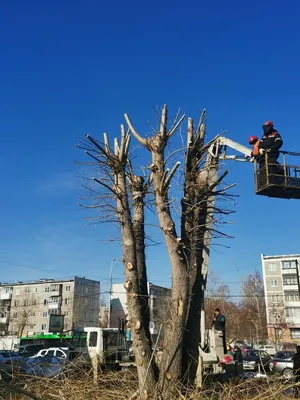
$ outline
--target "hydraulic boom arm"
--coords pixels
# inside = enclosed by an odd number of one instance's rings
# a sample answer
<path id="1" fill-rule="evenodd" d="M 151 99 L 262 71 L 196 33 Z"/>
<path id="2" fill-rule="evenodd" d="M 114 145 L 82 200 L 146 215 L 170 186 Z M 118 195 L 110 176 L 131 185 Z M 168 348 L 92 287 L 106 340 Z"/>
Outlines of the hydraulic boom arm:
<path id="1" fill-rule="evenodd" d="M 251 149 L 247 148 L 247 147 L 236 142 L 228 138 L 224 137 L 220 137 L 216 138 L 211 146 L 211 153 L 215 152 L 215 157 L 216 155 L 215 151 L 213 151 L 213 149 L 217 150 L 217 153 L 220 159 L 225 159 L 230 160 L 230 159 L 238 161 L 245 162 L 254 161 L 251 157 Z M 226 155 L 227 147 L 231 147 L 230 148 L 235 150 L 240 153 L 244 155 L 243 156 L 233 155 Z"/>

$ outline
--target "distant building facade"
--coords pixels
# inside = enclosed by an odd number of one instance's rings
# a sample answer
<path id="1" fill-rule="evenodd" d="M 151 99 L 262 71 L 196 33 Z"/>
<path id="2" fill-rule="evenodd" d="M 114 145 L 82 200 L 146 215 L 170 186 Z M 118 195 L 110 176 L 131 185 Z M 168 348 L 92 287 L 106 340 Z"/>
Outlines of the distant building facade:
<path id="1" fill-rule="evenodd" d="M 16 282 L 13 284 L 0 284 L 0 334 L 9 334 L 21 336 L 45 332 L 47 332 L 48 326 L 49 314 L 64 315 L 64 330 L 67 331 L 77 327 L 94 326 L 98 326 L 99 321 L 100 283 L 96 281 L 78 277 L 67 280 L 39 279 L 39 281 L 25 282 Z"/>
<path id="2" fill-rule="evenodd" d="M 169 304 L 171 293 L 171 289 L 156 285 L 148 282 L 148 291 L 149 297 L 148 302 L 150 314 L 150 332 L 153 336 L 157 336 L 161 323 L 167 320 L 167 316 L 170 309 Z M 123 284 L 113 284 L 112 286 L 110 298 L 110 327 L 119 327 L 120 320 L 128 319 L 128 310 L 126 292 Z"/>
<path id="3" fill-rule="evenodd" d="M 299 298 L 300 288 L 299 270 L 300 254 L 293 254 L 289 255 L 268 256 L 262 255 L 261 257 L 265 295 L 265 299 L 267 315 L 268 339 L 277 344 L 292 343 L 296 344 L 300 342 L 300 302 Z"/>

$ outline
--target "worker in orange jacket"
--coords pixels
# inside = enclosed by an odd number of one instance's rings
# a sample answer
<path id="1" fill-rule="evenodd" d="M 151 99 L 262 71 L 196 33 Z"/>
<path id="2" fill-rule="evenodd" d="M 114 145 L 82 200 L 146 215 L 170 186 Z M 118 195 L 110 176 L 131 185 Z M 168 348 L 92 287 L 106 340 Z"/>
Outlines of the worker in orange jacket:
<path id="1" fill-rule="evenodd" d="M 250 136 L 248 140 L 248 142 L 251 146 L 252 144 L 253 149 L 251 153 L 251 157 L 255 158 L 260 165 L 260 157 L 262 156 L 263 152 L 261 151 L 262 147 L 262 141 L 257 138 L 257 136 Z"/>

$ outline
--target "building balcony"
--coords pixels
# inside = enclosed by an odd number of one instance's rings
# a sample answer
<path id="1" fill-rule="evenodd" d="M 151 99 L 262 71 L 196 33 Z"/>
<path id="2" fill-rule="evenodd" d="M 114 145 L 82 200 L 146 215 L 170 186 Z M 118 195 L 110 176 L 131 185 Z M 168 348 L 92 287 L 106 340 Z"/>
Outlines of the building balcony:
<path id="1" fill-rule="evenodd" d="M 286 322 L 289 328 L 290 327 L 296 326 L 300 325 L 300 318 L 298 315 L 297 317 L 293 316 L 294 317 L 286 317 Z"/>
<path id="2" fill-rule="evenodd" d="M 61 303 L 55 302 L 50 302 L 48 303 L 48 307 L 51 311 L 51 309 L 59 309 L 61 307 Z"/>
<path id="3" fill-rule="evenodd" d="M 12 293 L 0 293 L 0 300 L 11 300 L 12 297 Z"/>
<path id="4" fill-rule="evenodd" d="M 296 284 L 287 284 L 283 283 L 283 287 L 285 292 L 288 291 L 298 291 L 298 285 Z"/>
<path id="5" fill-rule="evenodd" d="M 298 300 L 288 300 L 290 301 L 285 301 L 284 303 L 285 307 L 295 307 L 299 308 L 300 306 L 300 301 Z"/>
<path id="6" fill-rule="evenodd" d="M 51 297 L 54 296 L 60 296 L 61 295 L 61 291 L 59 290 L 50 290 L 49 294 Z"/>
<path id="7" fill-rule="evenodd" d="M 281 271 L 282 275 L 283 275 L 290 274 L 288 275 L 294 274 L 292 275 L 296 274 L 297 271 L 296 268 L 287 268 L 283 269 L 282 267 Z"/>

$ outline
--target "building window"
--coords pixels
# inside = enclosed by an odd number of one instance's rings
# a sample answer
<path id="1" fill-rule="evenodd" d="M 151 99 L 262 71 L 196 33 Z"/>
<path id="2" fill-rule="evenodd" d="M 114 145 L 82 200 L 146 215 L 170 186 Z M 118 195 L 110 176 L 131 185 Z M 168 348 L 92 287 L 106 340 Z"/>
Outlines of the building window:
<path id="1" fill-rule="evenodd" d="M 277 279 L 273 279 L 270 281 L 270 285 L 273 289 L 273 287 L 277 287 L 278 286 L 278 282 Z"/>
<path id="2" fill-rule="evenodd" d="M 89 289 L 87 286 L 85 289 L 86 293 L 88 293 Z"/>
<path id="3" fill-rule="evenodd" d="M 52 309 L 48 310 L 48 313 L 52 315 L 58 315 L 59 314 L 59 310 L 57 309 Z"/>
<path id="4" fill-rule="evenodd" d="M 49 292 L 50 290 L 50 288 L 49 287 L 45 287 L 45 292 Z"/>
<path id="5" fill-rule="evenodd" d="M 44 305 L 47 305 L 48 303 L 46 299 L 44 299 Z"/>
<path id="6" fill-rule="evenodd" d="M 68 305 L 69 303 L 69 299 L 67 297 L 64 301 L 65 305 Z"/>
<path id="7" fill-rule="evenodd" d="M 268 265 L 270 273 L 271 272 L 275 272 L 276 270 L 276 264 L 274 263 L 269 263 Z"/>
<path id="8" fill-rule="evenodd" d="M 42 315 L 43 318 L 47 318 L 48 314 L 47 310 L 46 312 L 43 312 Z"/>
<path id="9" fill-rule="evenodd" d="M 17 313 L 13 313 L 13 318 L 17 318 L 18 316 L 18 314 Z"/>
<path id="10" fill-rule="evenodd" d="M 295 260 L 291 261 L 282 261 L 282 269 L 293 269 L 293 268 L 295 269 L 297 264 Z"/>
<path id="11" fill-rule="evenodd" d="M 14 306 L 17 307 L 18 307 L 19 303 L 19 301 L 17 299 L 14 303 Z"/>
<path id="12" fill-rule="evenodd" d="M 69 314 L 68 310 L 67 312 L 66 310 L 64 313 L 65 316 L 68 316 Z"/>
<path id="13" fill-rule="evenodd" d="M 28 300 L 24 300 L 24 306 L 28 306 Z"/>
<path id="14" fill-rule="evenodd" d="M 276 295 L 272 295 L 272 303 L 278 303 L 279 301 L 279 296 L 277 293 Z"/>
<path id="15" fill-rule="evenodd" d="M 34 289 L 35 293 L 37 293 L 38 292 L 38 288 L 37 287 Z"/>
<path id="16" fill-rule="evenodd" d="M 286 310 L 286 315 L 288 318 L 292 318 L 294 317 L 299 318 L 300 316 L 300 309 L 299 307 L 295 308 L 297 307 L 287 307 Z"/>
<path id="17" fill-rule="evenodd" d="M 34 312 L 32 312 L 31 315 L 33 317 L 35 317 L 36 313 Z"/>
<path id="18" fill-rule="evenodd" d="M 90 332 L 89 343 L 89 347 L 96 347 L 97 345 L 97 340 L 98 332 Z"/>
<path id="19" fill-rule="evenodd" d="M 275 338 L 278 339 L 282 339 L 283 337 L 283 332 L 281 328 L 275 328 Z"/>
<path id="20" fill-rule="evenodd" d="M 32 300 L 32 305 L 36 305 L 36 300 L 34 300 L 36 299 Z"/>
<path id="21" fill-rule="evenodd" d="M 28 293 L 26 294 L 30 293 L 30 287 L 26 287 L 28 288 L 25 288 L 25 293 Z"/>
<path id="22" fill-rule="evenodd" d="M 295 329 L 290 329 L 291 337 L 293 339 L 300 339 L 300 329 L 293 328 Z"/>
<path id="23" fill-rule="evenodd" d="M 299 293 L 297 292 L 285 292 L 285 301 L 299 301 Z"/>
<path id="24" fill-rule="evenodd" d="M 283 285 L 297 285 L 298 281 L 297 283 L 297 275 L 295 274 L 291 275 L 284 275 L 283 278 Z"/>
<path id="25" fill-rule="evenodd" d="M 66 291 L 70 291 L 71 290 L 71 286 L 66 286 Z"/>
<path id="26" fill-rule="evenodd" d="M 60 296 L 52 296 L 51 298 L 51 302 L 54 303 L 59 303 L 60 299 Z"/>
<path id="27" fill-rule="evenodd" d="M 50 291 L 59 291 L 59 285 L 57 284 L 53 285 L 50 286 Z"/>
<path id="28" fill-rule="evenodd" d="M 46 324 L 42 324 L 41 327 L 42 332 L 43 331 L 46 330 Z"/>

